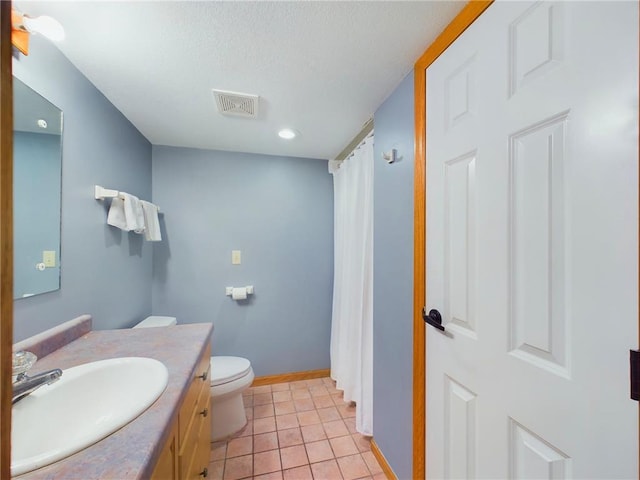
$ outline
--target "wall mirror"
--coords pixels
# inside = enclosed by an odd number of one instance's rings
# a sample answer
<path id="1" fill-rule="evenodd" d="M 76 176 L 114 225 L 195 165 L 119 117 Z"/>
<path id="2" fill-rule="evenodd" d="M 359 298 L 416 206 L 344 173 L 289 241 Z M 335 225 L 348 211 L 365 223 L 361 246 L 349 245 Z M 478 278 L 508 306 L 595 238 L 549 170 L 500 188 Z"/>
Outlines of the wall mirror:
<path id="1" fill-rule="evenodd" d="M 14 190 L 13 195 L 14 207 L 14 300 L 60 289 L 61 174 L 62 166 L 62 111 L 22 82 L 14 77 L 13 87 L 14 91 Z"/>

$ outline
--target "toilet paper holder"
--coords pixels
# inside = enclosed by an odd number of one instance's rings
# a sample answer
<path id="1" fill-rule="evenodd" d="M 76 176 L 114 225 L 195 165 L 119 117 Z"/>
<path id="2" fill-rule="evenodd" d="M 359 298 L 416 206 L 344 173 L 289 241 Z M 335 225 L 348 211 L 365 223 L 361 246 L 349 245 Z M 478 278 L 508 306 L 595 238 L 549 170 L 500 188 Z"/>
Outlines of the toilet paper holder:
<path id="1" fill-rule="evenodd" d="M 246 288 L 246 291 L 247 295 L 253 294 L 254 293 L 254 289 L 253 285 L 249 285 L 245 287 L 240 287 L 242 288 Z M 226 287 L 225 290 L 225 295 L 227 296 L 231 296 L 234 288 L 239 288 L 237 287 Z"/>

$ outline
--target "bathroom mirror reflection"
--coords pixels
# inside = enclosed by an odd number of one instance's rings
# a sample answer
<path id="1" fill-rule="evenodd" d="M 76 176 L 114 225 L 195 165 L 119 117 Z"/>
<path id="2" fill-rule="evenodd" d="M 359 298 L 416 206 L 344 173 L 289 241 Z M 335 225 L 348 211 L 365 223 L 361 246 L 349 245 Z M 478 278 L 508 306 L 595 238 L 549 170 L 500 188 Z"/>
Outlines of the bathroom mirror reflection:
<path id="1" fill-rule="evenodd" d="M 62 135 L 62 111 L 22 82 L 14 77 L 14 193 L 14 300 L 60 289 L 60 237 L 61 203 Z"/>

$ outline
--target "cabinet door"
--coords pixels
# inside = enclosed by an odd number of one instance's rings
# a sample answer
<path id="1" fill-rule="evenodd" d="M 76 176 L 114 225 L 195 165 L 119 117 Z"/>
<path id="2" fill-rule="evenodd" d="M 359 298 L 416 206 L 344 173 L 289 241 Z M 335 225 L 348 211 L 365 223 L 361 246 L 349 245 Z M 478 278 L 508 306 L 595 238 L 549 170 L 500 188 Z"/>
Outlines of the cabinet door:
<path id="1" fill-rule="evenodd" d="M 203 396 L 203 402 L 200 404 L 206 406 L 201 411 L 197 413 L 200 417 L 200 431 L 194 459 L 194 471 L 197 475 L 193 478 L 203 477 L 207 477 L 211 446 L 210 444 L 211 438 L 211 424 L 210 393 L 210 389 L 205 389 L 207 390 Z"/>
<path id="2" fill-rule="evenodd" d="M 177 429 L 175 423 L 169 438 L 165 444 L 157 464 L 151 476 L 151 480 L 178 480 L 178 467 L 177 444 Z"/>
<path id="3" fill-rule="evenodd" d="M 179 475 L 182 480 L 200 479 L 208 475 L 208 464 L 210 452 L 211 431 L 210 408 L 210 377 L 209 373 L 210 359 L 210 349 L 207 348 L 198 364 L 190 390 L 197 392 L 189 393 L 188 398 L 196 398 L 195 406 L 191 403 L 185 404 L 181 408 L 179 421 L 180 425 L 179 456 Z"/>

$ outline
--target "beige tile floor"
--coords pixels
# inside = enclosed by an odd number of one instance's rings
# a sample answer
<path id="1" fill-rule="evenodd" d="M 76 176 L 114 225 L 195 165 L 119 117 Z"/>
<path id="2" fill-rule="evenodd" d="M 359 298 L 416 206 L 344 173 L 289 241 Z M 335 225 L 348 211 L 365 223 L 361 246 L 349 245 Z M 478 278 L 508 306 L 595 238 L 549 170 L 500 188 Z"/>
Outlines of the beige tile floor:
<path id="1" fill-rule="evenodd" d="M 341 393 L 330 378 L 316 379 L 249 388 L 243 395 L 248 423 L 243 430 L 227 441 L 212 443 L 209 471 L 209 478 L 216 480 L 260 479 L 265 480 L 344 480 L 367 479 L 382 480 L 387 479 L 370 449 L 370 438 L 357 433 L 355 427 L 355 406 L 346 404 Z"/>

